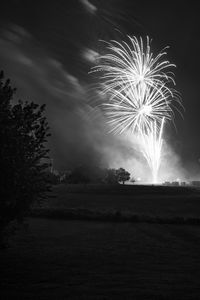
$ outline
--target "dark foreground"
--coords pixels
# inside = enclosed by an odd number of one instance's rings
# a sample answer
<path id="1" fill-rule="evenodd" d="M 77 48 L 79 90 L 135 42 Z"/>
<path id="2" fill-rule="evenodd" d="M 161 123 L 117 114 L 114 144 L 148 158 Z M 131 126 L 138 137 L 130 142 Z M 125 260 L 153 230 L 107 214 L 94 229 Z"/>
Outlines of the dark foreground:
<path id="1" fill-rule="evenodd" d="M 30 219 L 28 220 L 29 228 L 22 230 L 12 240 L 11 247 L 0 252 L 1 276 L 1 299 L 107 299 L 200 299 L 200 226 L 152 224 L 142 223 L 135 224 L 131 223 L 74 221 L 38 219 Z"/>
<path id="2" fill-rule="evenodd" d="M 131 186 L 59 185 L 54 188 L 53 192 L 54 198 L 49 198 L 42 208 L 34 207 L 37 218 L 29 218 L 27 222 L 29 226 L 21 230 L 11 239 L 10 247 L 0 252 L 1 291 L 0 299 L 83 299 L 87 300 L 124 299 L 164 299 L 200 299 L 200 191 L 190 188 L 143 186 Z"/>

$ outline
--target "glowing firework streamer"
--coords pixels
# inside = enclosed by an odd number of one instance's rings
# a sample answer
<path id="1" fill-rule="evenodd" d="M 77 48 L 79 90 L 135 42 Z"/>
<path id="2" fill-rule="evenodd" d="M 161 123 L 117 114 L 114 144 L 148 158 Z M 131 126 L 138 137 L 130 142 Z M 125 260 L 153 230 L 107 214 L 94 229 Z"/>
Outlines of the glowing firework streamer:
<path id="1" fill-rule="evenodd" d="M 175 67 L 175 65 L 162 58 L 168 53 L 166 52 L 167 46 L 154 58 L 150 48 L 150 41 L 148 36 L 145 44 L 141 37 L 139 41 L 136 37 L 128 37 L 130 45 L 124 41 L 120 43 L 116 41 L 106 42 L 108 53 L 99 57 L 100 64 L 92 68 L 92 72 L 97 71 L 103 71 L 104 74 L 100 77 L 105 85 L 104 89 L 104 93 L 116 91 L 117 90 L 126 93 L 126 88 L 138 85 L 139 83 L 143 90 L 146 86 L 150 86 L 154 88 L 158 88 L 167 89 L 171 93 L 173 91 L 164 84 L 171 82 L 175 84 L 174 78 L 174 73 L 167 71 L 170 67 Z"/>
<path id="2" fill-rule="evenodd" d="M 163 92 L 161 87 L 158 89 L 149 88 L 141 89 L 140 85 L 133 87 L 127 89 L 126 95 L 118 91 L 113 91 L 112 97 L 109 102 L 103 103 L 102 107 L 105 111 L 108 121 L 111 126 L 111 132 L 120 134 L 129 129 L 133 133 L 145 133 L 149 132 L 152 128 L 152 122 L 156 121 L 158 125 L 161 125 L 163 117 L 167 120 L 171 120 L 173 116 L 173 112 L 170 106 L 171 99 L 171 95 L 166 88 Z"/>
<path id="3" fill-rule="evenodd" d="M 174 103 L 181 103 L 176 91 L 168 86 L 169 83 L 175 84 L 173 73 L 168 71 L 169 68 L 176 66 L 163 59 L 166 54 L 165 50 L 161 51 L 155 58 L 151 52 L 149 39 L 148 36 L 145 44 L 141 37 L 138 41 L 136 37 L 128 37 L 129 43 L 122 41 L 122 43 L 114 41 L 107 43 L 107 47 L 108 53 L 99 56 L 100 63 L 92 69 L 92 72 L 102 72 L 101 80 L 102 92 L 104 96 L 108 96 L 109 101 L 102 104 L 108 119 L 112 131 L 116 134 L 120 134 L 128 130 L 140 137 L 141 150 L 151 170 L 154 184 L 157 182 L 158 172 L 161 158 L 162 142 L 162 137 L 164 124 L 164 120 L 173 120 L 174 115 L 173 111 Z"/>
<path id="4" fill-rule="evenodd" d="M 163 133 L 164 123 L 164 117 L 159 128 L 155 120 L 152 124 L 151 122 L 151 127 L 147 133 L 141 132 L 140 138 L 142 141 L 142 152 L 152 172 L 152 177 L 153 183 L 157 183 L 158 181 L 158 173 L 160 165 L 161 154 L 163 141 L 162 137 Z"/>

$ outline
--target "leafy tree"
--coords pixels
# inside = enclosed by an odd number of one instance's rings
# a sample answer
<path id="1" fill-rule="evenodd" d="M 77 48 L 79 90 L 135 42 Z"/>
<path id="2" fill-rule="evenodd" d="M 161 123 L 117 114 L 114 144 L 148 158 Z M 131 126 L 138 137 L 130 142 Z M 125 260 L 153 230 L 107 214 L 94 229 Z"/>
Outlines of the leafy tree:
<path id="1" fill-rule="evenodd" d="M 125 170 L 126 169 L 120 168 L 116 170 L 117 181 L 120 182 L 122 182 L 124 185 L 125 181 L 126 181 L 130 179 L 130 173 Z"/>
<path id="2" fill-rule="evenodd" d="M 86 184 L 90 182 L 90 179 L 88 174 L 88 170 L 83 166 L 78 166 L 80 167 L 77 167 L 71 171 L 71 172 L 68 176 L 68 183 L 77 184 Z"/>
<path id="3" fill-rule="evenodd" d="M 42 199 L 49 188 L 49 185 L 46 179 L 46 170 L 49 165 L 47 162 L 48 156 L 48 150 L 45 145 L 47 138 L 50 134 L 48 124 L 44 115 L 45 105 L 39 106 L 38 104 L 19 101 L 13 105 L 12 100 L 16 90 L 11 87 L 9 80 L 4 80 L 3 71 L 0 74 L 0 140 L 1 144 L 0 151 L 0 233 L 5 226 L 12 220 L 18 220 L 22 219 L 24 215 L 30 208 L 32 203 L 36 200 Z"/>
<path id="4" fill-rule="evenodd" d="M 81 183 L 88 184 L 88 183 L 92 184 L 96 184 L 103 183 L 106 175 L 106 171 L 100 167 L 96 165 L 81 164 L 70 171 L 65 171 L 63 178 L 63 182 L 68 183 L 77 184 Z"/>
<path id="5" fill-rule="evenodd" d="M 110 184 L 114 184 L 118 183 L 117 172 L 116 174 L 116 169 L 105 169 L 105 180 L 104 178 L 105 183 Z"/>

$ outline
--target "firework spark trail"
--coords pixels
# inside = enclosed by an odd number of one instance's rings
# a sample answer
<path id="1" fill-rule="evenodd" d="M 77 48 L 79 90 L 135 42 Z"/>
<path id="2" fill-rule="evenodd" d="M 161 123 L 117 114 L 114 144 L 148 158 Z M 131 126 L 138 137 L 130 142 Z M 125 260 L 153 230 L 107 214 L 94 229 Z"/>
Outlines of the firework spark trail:
<path id="1" fill-rule="evenodd" d="M 106 42 L 107 49 L 110 53 L 103 55 L 99 57 L 101 63 L 92 69 L 95 71 L 103 71 L 104 73 L 101 78 L 106 83 L 106 87 L 103 91 L 106 93 L 117 89 L 122 92 L 125 88 L 139 84 L 143 85 L 143 89 L 146 86 L 150 86 L 154 88 L 158 88 L 162 85 L 162 90 L 166 89 L 172 94 L 172 90 L 165 85 L 163 87 L 163 83 L 171 82 L 175 85 L 174 77 L 174 73 L 165 70 L 171 67 L 175 67 L 175 65 L 170 63 L 166 60 L 163 60 L 163 58 L 167 53 L 166 51 L 167 47 L 165 48 L 154 58 L 150 48 L 150 41 L 148 36 L 145 45 L 141 37 L 138 41 L 136 37 L 127 36 L 130 42 L 130 46 L 127 42 L 123 41 L 120 43 L 116 41 Z"/>
<path id="2" fill-rule="evenodd" d="M 161 125 L 164 116 L 166 120 L 170 120 L 173 116 L 173 112 L 170 106 L 170 95 L 168 90 L 164 90 L 161 94 L 161 89 L 162 87 L 158 89 L 148 88 L 142 90 L 139 86 L 133 87 L 124 95 L 118 91 L 113 91 L 114 96 L 111 101 L 102 104 L 102 108 L 104 109 L 108 119 L 108 122 L 112 127 L 111 131 L 115 133 L 122 133 L 127 130 L 134 132 L 146 132 L 152 128 L 151 124 L 153 120 Z"/>
<path id="3" fill-rule="evenodd" d="M 151 170 L 152 174 L 153 182 L 156 183 L 161 159 L 162 143 L 162 137 L 165 120 L 173 120 L 174 116 L 173 108 L 175 103 L 181 104 L 181 100 L 177 96 L 177 92 L 169 86 L 170 83 L 175 85 L 174 74 L 168 69 L 175 66 L 163 58 L 167 54 L 164 48 L 155 58 L 151 50 L 148 36 L 145 44 L 141 37 L 139 40 L 135 37 L 128 36 L 129 44 L 123 40 L 122 43 L 116 41 L 106 42 L 108 53 L 99 56 L 99 64 L 93 68 L 91 72 L 102 72 L 101 80 L 102 94 L 108 96 L 109 101 L 101 105 L 104 110 L 113 133 L 120 134 L 126 131 L 130 131 L 139 137 L 141 144 L 141 150 Z"/>
<path id="4" fill-rule="evenodd" d="M 160 165 L 161 153 L 163 141 L 162 137 L 163 133 L 164 124 L 165 118 L 163 118 L 161 124 L 162 125 L 158 128 L 156 121 L 152 123 L 148 133 L 141 132 L 140 138 L 142 141 L 142 152 L 152 172 L 152 180 L 155 185 L 158 181 L 158 173 Z"/>

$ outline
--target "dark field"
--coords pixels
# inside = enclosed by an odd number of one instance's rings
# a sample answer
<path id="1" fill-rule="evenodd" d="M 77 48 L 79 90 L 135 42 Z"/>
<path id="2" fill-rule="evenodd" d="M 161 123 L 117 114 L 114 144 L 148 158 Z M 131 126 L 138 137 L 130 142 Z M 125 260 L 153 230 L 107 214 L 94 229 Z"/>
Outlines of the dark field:
<path id="1" fill-rule="evenodd" d="M 200 190 L 188 187 L 177 187 L 128 185 L 106 186 L 90 185 L 86 186 L 76 185 L 61 185 L 55 187 L 52 194 L 56 198 L 50 198 L 45 206 L 52 208 L 58 208 L 62 209 L 67 208 L 79 208 L 97 211 L 118 211 L 126 213 L 133 213 L 141 215 L 142 214 L 156 216 L 173 216 L 200 217 Z"/>
<path id="2" fill-rule="evenodd" d="M 55 220 L 40 218 L 28 218 L 29 227 L 19 231 L 10 243 L 10 248 L 0 251 L 2 279 L 1 299 L 200 299 L 200 226 L 138 223 L 123 222 L 107 222 L 71 220 Z M 107 187 L 74 187 L 58 186 L 53 190 L 56 198 L 52 198 L 46 203 L 46 207 L 83 209 L 127 212 L 131 210 L 133 213 L 160 216 L 179 216 L 200 218 L 199 191 L 190 189 L 159 187 L 135 187 L 131 186 Z"/>

